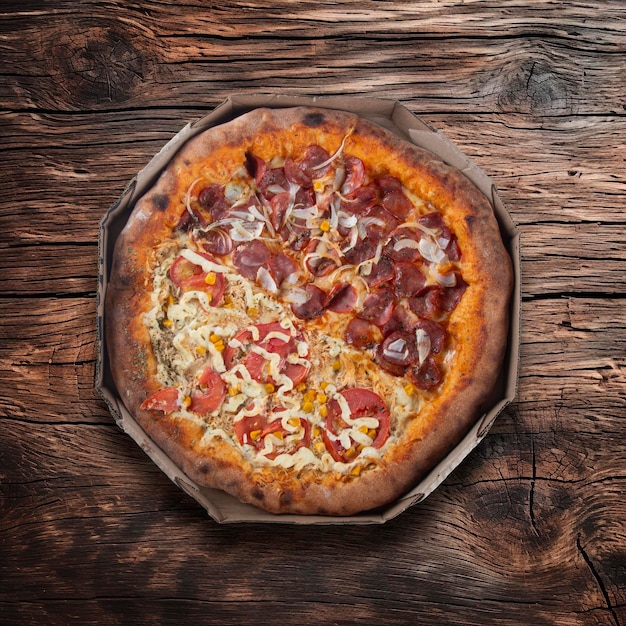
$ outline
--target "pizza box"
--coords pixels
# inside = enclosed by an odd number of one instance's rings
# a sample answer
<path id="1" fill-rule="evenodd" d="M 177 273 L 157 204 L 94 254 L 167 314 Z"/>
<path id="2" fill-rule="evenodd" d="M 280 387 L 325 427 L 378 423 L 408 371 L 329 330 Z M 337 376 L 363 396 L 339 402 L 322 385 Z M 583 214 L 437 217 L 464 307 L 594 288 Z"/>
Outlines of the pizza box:
<path id="1" fill-rule="evenodd" d="M 521 298 L 519 233 L 503 204 L 492 181 L 439 131 L 427 124 L 397 101 L 373 98 L 288 96 L 268 94 L 233 95 L 207 115 L 184 126 L 130 182 L 122 195 L 108 210 L 101 221 L 99 232 L 99 279 L 97 295 L 97 351 L 96 388 L 108 406 L 118 426 L 131 437 L 172 481 L 204 507 L 217 523 L 260 522 L 307 524 L 373 524 L 386 522 L 413 505 L 422 501 L 440 485 L 485 437 L 497 417 L 516 395 L 518 372 Z M 105 320 L 104 303 L 115 241 L 126 222 L 136 201 L 151 187 L 177 151 L 187 140 L 207 129 L 235 118 L 258 107 L 283 108 L 293 106 L 312 106 L 353 112 L 436 154 L 445 162 L 463 172 L 490 200 L 514 266 L 515 285 L 510 308 L 510 328 L 507 354 L 491 403 L 492 409 L 481 416 L 459 444 L 417 485 L 397 501 L 382 509 L 344 517 L 285 515 L 276 515 L 246 504 L 219 490 L 203 487 L 190 480 L 148 437 L 125 407 L 115 387 L 110 371 L 104 329 Z"/>

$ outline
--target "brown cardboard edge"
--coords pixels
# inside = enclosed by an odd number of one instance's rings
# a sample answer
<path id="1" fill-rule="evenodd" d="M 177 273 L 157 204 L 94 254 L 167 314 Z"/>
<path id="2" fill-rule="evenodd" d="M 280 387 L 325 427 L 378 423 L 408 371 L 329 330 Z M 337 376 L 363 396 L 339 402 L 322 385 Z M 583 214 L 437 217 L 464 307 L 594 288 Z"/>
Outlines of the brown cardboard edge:
<path id="1" fill-rule="evenodd" d="M 484 438 L 497 417 L 515 397 L 517 390 L 519 355 L 521 284 L 519 233 L 490 178 L 439 131 L 431 127 L 397 101 L 372 98 L 286 96 L 270 94 L 234 95 L 226 99 L 211 112 L 181 129 L 131 182 L 120 198 L 107 212 L 100 222 L 99 239 L 97 314 L 97 341 L 96 388 L 107 404 L 118 426 L 129 434 L 174 483 L 203 506 L 217 523 L 263 522 L 305 524 L 370 524 L 383 523 L 395 517 L 417 502 L 421 502 L 445 480 Z M 115 388 L 106 367 L 107 357 L 104 336 L 104 301 L 109 269 L 107 264 L 114 241 L 121 228 L 118 223 L 112 238 L 109 229 L 113 220 L 122 221 L 124 213 L 149 189 L 165 166 L 184 142 L 208 128 L 227 121 L 255 108 L 264 107 L 282 108 L 293 106 L 311 106 L 352 111 L 432 152 L 464 173 L 490 200 L 514 267 L 515 287 L 511 302 L 511 324 L 507 359 L 503 368 L 505 376 L 501 382 L 502 396 L 492 409 L 481 417 L 463 439 L 441 463 L 413 489 L 381 512 L 342 517 L 275 515 L 245 504 L 218 490 L 200 487 L 188 478 L 154 444 L 137 424 L 111 389 Z"/>

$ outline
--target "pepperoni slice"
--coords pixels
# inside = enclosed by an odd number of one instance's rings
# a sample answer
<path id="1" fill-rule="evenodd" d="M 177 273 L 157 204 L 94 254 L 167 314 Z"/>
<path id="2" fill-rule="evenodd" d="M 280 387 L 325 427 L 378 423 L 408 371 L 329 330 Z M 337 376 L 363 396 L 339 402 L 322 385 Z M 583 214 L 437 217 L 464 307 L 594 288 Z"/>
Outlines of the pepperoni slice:
<path id="1" fill-rule="evenodd" d="M 419 218 L 418 221 L 424 227 L 434 231 L 441 231 L 446 226 L 440 213 L 435 211 L 424 215 Z"/>
<path id="2" fill-rule="evenodd" d="M 223 273 L 214 272 L 212 278 L 212 284 L 207 283 L 207 272 L 204 271 L 201 266 L 193 263 L 180 254 L 172 265 L 169 274 L 172 281 L 183 291 L 203 291 L 211 297 L 210 306 L 217 306 L 220 302 L 224 293 L 226 282 Z M 218 263 L 212 256 L 198 251 L 199 255 L 211 262 Z"/>
<path id="3" fill-rule="evenodd" d="M 366 417 L 373 418 L 378 421 L 377 427 L 372 429 L 372 439 L 367 445 L 376 448 L 380 448 L 388 438 L 390 422 L 389 412 L 385 403 L 379 395 L 369 389 L 361 388 L 349 388 L 340 392 L 348 406 L 351 421 Z M 341 407 L 337 399 L 333 398 L 328 402 L 328 414 L 325 421 L 325 427 L 322 431 L 322 437 L 326 447 L 336 462 L 349 462 L 355 459 L 361 451 L 361 444 L 355 441 L 352 436 L 348 435 L 348 447 L 344 447 L 345 439 L 342 435 L 344 430 L 352 428 L 343 419 Z"/>
<path id="4" fill-rule="evenodd" d="M 402 190 L 403 186 L 401 181 L 396 177 L 389 175 L 385 175 L 379 177 L 374 180 L 374 184 L 378 187 L 382 195 L 389 193 L 396 190 Z"/>
<path id="5" fill-rule="evenodd" d="M 259 184 L 267 171 L 267 165 L 263 159 L 250 152 L 245 152 L 245 167 L 249 175 Z"/>
<path id="6" fill-rule="evenodd" d="M 372 292 L 365 300 L 361 311 L 357 314 L 359 318 L 369 321 L 379 327 L 383 327 L 388 322 L 392 315 L 395 303 L 395 297 L 391 290 L 387 288 L 381 288 Z"/>
<path id="7" fill-rule="evenodd" d="M 208 252 L 217 256 L 224 256 L 232 252 L 234 245 L 229 233 L 224 228 L 213 228 L 204 234 L 204 240 L 202 244 L 203 248 Z"/>
<path id="8" fill-rule="evenodd" d="M 445 251 L 446 254 L 451 261 L 460 261 L 462 253 L 457 241 L 456 236 L 452 235 L 450 242 L 446 248 Z"/>
<path id="9" fill-rule="evenodd" d="M 395 274 L 395 270 L 393 262 L 387 257 L 383 255 L 380 259 L 379 262 L 373 265 L 369 274 L 365 275 L 360 271 L 371 290 L 372 289 L 377 286 L 394 278 Z"/>
<path id="10" fill-rule="evenodd" d="M 384 248 L 384 253 L 395 261 L 404 262 L 414 262 L 421 258 L 418 248 L 418 244 L 421 237 L 421 232 L 405 228 L 398 228 L 391 233 L 389 240 Z"/>
<path id="11" fill-rule="evenodd" d="M 335 248 L 328 246 L 323 240 L 317 239 L 312 239 L 307 246 L 304 257 L 305 261 L 305 265 L 309 272 L 315 276 L 325 276 L 335 269 L 341 264 Z"/>
<path id="12" fill-rule="evenodd" d="M 320 165 L 329 160 L 330 155 L 325 149 L 318 145 L 314 144 L 308 147 L 305 152 L 302 160 L 299 165 L 306 175 L 313 179 L 320 178 L 327 174 L 330 169 L 331 165 L 329 164 L 322 166 Z"/>
<path id="13" fill-rule="evenodd" d="M 255 240 L 239 246 L 233 255 L 233 263 L 241 275 L 251 280 L 256 280 L 258 269 L 268 263 L 271 255 L 270 251 L 265 243 L 259 240 Z"/>
<path id="14" fill-rule="evenodd" d="M 278 231 L 284 226 L 287 214 L 287 211 L 291 202 L 291 197 L 289 192 L 281 192 L 272 196 L 270 203 L 270 220 L 275 230 Z"/>
<path id="15" fill-rule="evenodd" d="M 390 319 L 382 329 L 383 336 L 386 337 L 392 333 L 399 330 L 413 332 L 419 318 L 411 311 L 406 308 L 403 304 L 399 304 L 395 307 Z"/>
<path id="16" fill-rule="evenodd" d="M 198 195 L 198 201 L 201 206 L 211 212 L 212 218 L 214 221 L 222 218 L 227 211 L 229 207 L 224 195 L 224 190 L 221 185 L 214 183 L 203 188 Z"/>
<path id="17" fill-rule="evenodd" d="M 377 245 L 373 241 L 368 238 L 357 241 L 356 245 L 344 253 L 344 257 L 346 262 L 353 265 L 358 265 L 374 257 L 376 253 Z"/>
<path id="18" fill-rule="evenodd" d="M 351 194 L 365 183 L 366 175 L 365 166 L 360 158 L 353 156 L 347 156 L 344 160 L 344 164 L 346 172 L 345 178 L 341 188 L 341 194 L 345 196 Z"/>
<path id="19" fill-rule="evenodd" d="M 319 317 L 324 313 L 327 300 L 327 293 L 312 283 L 306 285 L 305 290 L 308 296 L 308 300 L 303 303 L 295 303 L 291 305 L 293 313 L 300 319 L 309 320 Z"/>
<path id="20" fill-rule="evenodd" d="M 344 337 L 347 343 L 361 349 L 370 348 L 377 344 L 381 341 L 382 337 L 380 329 L 373 324 L 365 320 L 358 318 L 353 318 L 346 328 Z"/>
<path id="21" fill-rule="evenodd" d="M 235 424 L 235 433 L 241 445 L 252 445 L 257 451 L 264 450 L 266 443 L 264 438 L 273 433 L 280 436 L 273 438 L 274 450 L 265 455 L 268 459 L 273 459 L 280 454 L 292 454 L 302 447 L 310 445 L 310 424 L 307 419 L 297 418 L 299 421 L 296 433 L 301 436 L 294 442 L 293 432 L 284 427 L 279 414 L 285 410 L 283 407 L 274 407 L 272 420 L 266 415 L 261 414 L 244 417 Z"/>
<path id="22" fill-rule="evenodd" d="M 432 355 L 428 355 L 421 366 L 414 366 L 409 373 L 409 378 L 418 388 L 426 390 L 431 389 L 439 385 L 442 380 L 442 374 L 435 360 Z"/>
<path id="23" fill-rule="evenodd" d="M 443 310 L 443 305 L 444 289 L 436 286 L 426 288 L 416 295 L 408 299 L 408 303 L 411 310 L 417 315 L 422 318 L 429 318 L 438 315 Z"/>
<path id="24" fill-rule="evenodd" d="M 177 230 L 187 232 L 191 229 L 201 227 L 201 228 L 206 227 L 208 223 L 204 216 L 196 210 L 192 208 L 191 212 L 185 209 L 182 214 L 175 228 Z"/>
<path id="25" fill-rule="evenodd" d="M 401 376 L 405 374 L 407 368 L 417 362 L 419 357 L 416 342 L 416 338 L 414 334 L 406 331 L 396 331 L 387 336 L 383 342 L 377 347 L 376 354 L 376 361 L 386 370 L 396 376 Z"/>
<path id="26" fill-rule="evenodd" d="M 405 221 L 413 207 L 412 203 L 402 190 L 398 189 L 394 189 L 384 194 L 381 201 L 382 206 L 401 221 Z"/>
<path id="27" fill-rule="evenodd" d="M 168 387 L 158 391 L 149 397 L 141 404 L 140 408 L 144 410 L 162 411 L 162 412 L 167 413 L 171 412 L 179 408 L 178 397 L 179 393 L 177 388 L 172 387 Z"/>
<path id="28" fill-rule="evenodd" d="M 313 186 L 312 177 L 291 158 L 286 158 L 284 165 L 284 173 L 288 181 L 305 188 L 310 188 Z"/>
<path id="29" fill-rule="evenodd" d="M 415 324 L 415 328 L 421 328 L 429 337 L 431 345 L 431 351 L 436 354 L 441 352 L 445 343 L 446 337 L 446 331 L 441 325 L 431 320 L 425 319 L 421 319 Z"/>
<path id="30" fill-rule="evenodd" d="M 464 293 L 468 286 L 459 273 L 456 273 L 456 283 L 454 287 L 449 287 L 444 289 L 440 296 L 439 302 L 442 309 L 449 312 L 453 310 L 459 303 Z"/>
<path id="31" fill-rule="evenodd" d="M 337 313 L 347 313 L 355 308 L 358 298 L 357 290 L 349 283 L 338 283 L 332 288 L 327 297 L 326 309 L 330 310 Z"/>
<path id="32" fill-rule="evenodd" d="M 284 281 L 293 283 L 298 271 L 298 264 L 290 257 L 286 254 L 281 252 L 276 254 L 272 254 L 269 260 L 269 271 L 277 285 L 280 288 Z"/>
<path id="33" fill-rule="evenodd" d="M 287 190 L 288 184 L 284 172 L 282 168 L 267 169 L 267 170 L 257 184 L 263 195 L 268 199 L 269 199 L 278 192 L 279 193 Z M 281 191 L 276 191 L 278 187 Z"/>
<path id="34" fill-rule="evenodd" d="M 395 266 L 395 275 L 393 285 L 395 293 L 399 297 L 411 297 L 423 289 L 426 283 L 426 278 L 420 269 L 415 264 L 404 262 L 398 262 Z"/>
<path id="35" fill-rule="evenodd" d="M 350 194 L 343 196 L 340 203 L 340 208 L 345 211 L 354 214 L 363 214 L 369 209 L 379 202 L 379 197 L 378 190 L 372 185 L 364 185 L 356 189 Z"/>
<path id="36" fill-rule="evenodd" d="M 399 225 L 399 221 L 388 211 L 379 205 L 374 205 L 369 209 L 365 215 L 365 231 L 367 236 L 373 241 L 377 242 L 387 236 Z"/>
<path id="37" fill-rule="evenodd" d="M 207 415 L 220 408 L 226 396 L 227 390 L 226 385 L 217 372 L 211 366 L 206 366 L 200 374 L 197 381 L 200 389 L 192 391 L 191 396 L 191 403 L 189 407 L 191 411 L 200 415 Z"/>

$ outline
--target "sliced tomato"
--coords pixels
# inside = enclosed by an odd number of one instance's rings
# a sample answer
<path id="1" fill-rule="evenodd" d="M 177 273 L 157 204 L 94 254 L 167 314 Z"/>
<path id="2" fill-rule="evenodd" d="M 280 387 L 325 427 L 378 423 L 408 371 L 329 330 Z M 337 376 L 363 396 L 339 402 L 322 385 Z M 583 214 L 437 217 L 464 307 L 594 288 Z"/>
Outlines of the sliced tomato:
<path id="1" fill-rule="evenodd" d="M 241 445 L 251 445 L 258 451 L 265 447 L 265 437 L 272 433 L 281 433 L 280 437 L 284 440 L 292 433 L 282 426 L 282 422 L 279 416 L 273 415 L 271 422 L 267 415 L 263 414 L 259 414 L 245 417 L 235 424 L 235 429 L 236 435 Z M 272 459 L 281 454 L 285 453 L 292 454 L 302 447 L 310 445 L 310 423 L 305 419 L 299 418 L 303 430 L 301 439 L 294 446 L 293 441 L 288 444 L 276 446 L 272 452 L 267 454 L 267 458 Z M 278 413 L 286 410 L 281 407 L 275 407 L 272 413 Z"/>
<path id="2" fill-rule="evenodd" d="M 388 409 L 383 399 L 377 394 L 369 389 L 359 388 L 350 388 L 340 392 L 346 401 L 350 411 L 350 419 L 356 419 L 362 417 L 372 417 L 378 420 L 378 425 L 371 446 L 379 449 L 388 438 L 390 422 Z M 341 432 L 349 427 L 342 417 L 342 412 L 338 401 L 333 398 L 328 403 L 328 414 L 325 421 L 325 427 L 322 431 L 322 435 L 325 445 L 335 460 L 339 462 L 350 462 L 358 456 L 357 444 L 350 437 L 350 446 L 346 449 L 338 438 Z"/>
<path id="3" fill-rule="evenodd" d="M 289 355 L 297 353 L 296 337 L 291 337 L 289 330 L 284 329 L 278 322 L 255 325 L 258 332 L 258 339 L 254 340 L 252 330 L 244 329 L 233 338 L 241 345 L 236 348 L 227 346 L 223 354 L 225 366 L 230 369 L 240 362 L 245 366 L 253 380 L 260 382 L 277 382 L 271 378 L 270 363 L 262 354 L 252 350 L 252 346 L 257 346 L 267 352 L 279 355 L 278 373 L 289 377 L 293 382 L 294 386 L 303 381 L 308 373 L 309 368 L 302 364 L 288 362 Z M 281 337 L 267 337 L 273 331 L 290 337 L 289 341 L 285 342 Z"/>
<path id="4" fill-rule="evenodd" d="M 178 396 L 179 394 L 178 389 L 173 387 L 168 387 L 160 390 L 148 398 L 142 403 L 140 409 L 147 410 L 161 411 L 167 413 L 171 412 L 179 408 Z"/>
<path id="5" fill-rule="evenodd" d="M 183 291 L 199 290 L 205 292 L 211 296 L 211 306 L 215 306 L 219 305 L 224 293 L 226 282 L 222 273 L 217 272 L 213 272 L 214 278 L 211 285 L 207 283 L 207 274 L 200 265 L 194 264 L 183 256 L 179 255 L 172 265 L 169 272 L 171 280 Z M 202 252 L 198 252 L 199 255 L 211 262 L 218 264 L 214 257 Z"/>
<path id="6" fill-rule="evenodd" d="M 189 407 L 191 411 L 200 415 L 207 415 L 220 408 L 226 396 L 227 390 L 226 385 L 219 375 L 212 367 L 206 366 L 200 374 L 197 380 L 199 388 L 191 393 L 191 403 Z"/>

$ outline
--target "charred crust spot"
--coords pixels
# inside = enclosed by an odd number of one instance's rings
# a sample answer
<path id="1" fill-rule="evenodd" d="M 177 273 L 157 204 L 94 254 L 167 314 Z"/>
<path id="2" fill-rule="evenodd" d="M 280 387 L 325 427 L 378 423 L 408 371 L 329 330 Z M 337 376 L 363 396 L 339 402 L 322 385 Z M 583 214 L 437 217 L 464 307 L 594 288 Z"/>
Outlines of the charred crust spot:
<path id="1" fill-rule="evenodd" d="M 199 471 L 203 474 L 208 474 L 210 471 L 211 467 L 209 463 L 207 462 L 203 463 L 199 466 Z"/>
<path id="2" fill-rule="evenodd" d="M 323 113 L 311 113 L 304 116 L 303 121 L 304 124 L 312 128 L 316 128 L 323 124 L 325 119 Z"/>
<path id="3" fill-rule="evenodd" d="M 165 211 L 169 204 L 169 197 L 164 194 L 155 194 L 152 199 L 155 208 L 160 211 Z"/>
<path id="4" fill-rule="evenodd" d="M 283 505 L 290 505 L 293 501 L 293 495 L 291 491 L 283 491 L 280 495 L 279 500 L 282 506 Z"/>
<path id="5" fill-rule="evenodd" d="M 468 216 L 464 218 L 466 222 L 469 230 L 471 231 L 472 229 L 473 224 L 475 220 L 475 217 L 473 216 Z"/>
<path id="6" fill-rule="evenodd" d="M 252 491 L 252 496 L 256 499 L 262 501 L 264 498 L 264 494 L 262 490 L 258 487 L 254 487 Z"/>

